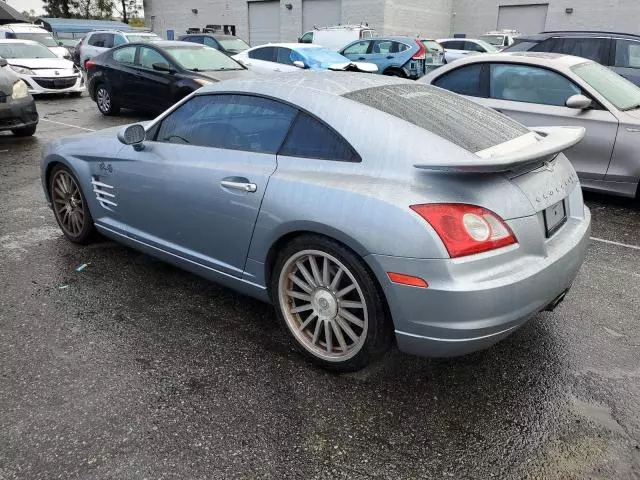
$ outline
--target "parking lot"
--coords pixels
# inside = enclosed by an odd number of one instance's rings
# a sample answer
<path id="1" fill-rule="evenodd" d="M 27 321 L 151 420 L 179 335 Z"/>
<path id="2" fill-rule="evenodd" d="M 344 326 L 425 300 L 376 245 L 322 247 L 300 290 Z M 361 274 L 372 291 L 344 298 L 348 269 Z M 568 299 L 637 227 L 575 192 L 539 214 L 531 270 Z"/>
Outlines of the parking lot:
<path id="1" fill-rule="evenodd" d="M 314 367 L 295 351 L 270 307 L 106 240 L 82 248 L 66 242 L 43 198 L 39 167 L 41 151 L 46 142 L 61 137 L 136 121 L 144 117 L 127 112 L 117 117 L 102 117 L 86 94 L 83 98 L 38 99 L 41 120 L 35 137 L 20 139 L 0 133 L 0 373 L 0 479 L 105 478 L 381 478 L 471 478 L 632 479 L 640 476 L 640 203 L 601 195 L 586 195 L 593 215 L 592 242 L 585 262 L 566 300 L 554 312 L 541 314 L 503 342 L 486 351 L 461 358 L 438 360 L 407 356 L 394 349 L 380 362 L 356 374 L 334 375 Z"/>

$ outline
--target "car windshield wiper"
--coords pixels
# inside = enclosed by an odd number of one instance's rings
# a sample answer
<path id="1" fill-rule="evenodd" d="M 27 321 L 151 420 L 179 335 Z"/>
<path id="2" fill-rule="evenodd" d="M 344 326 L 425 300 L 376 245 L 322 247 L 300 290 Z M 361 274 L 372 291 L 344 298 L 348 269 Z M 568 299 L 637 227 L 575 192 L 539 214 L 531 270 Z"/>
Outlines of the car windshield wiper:
<path id="1" fill-rule="evenodd" d="M 205 71 L 197 68 L 193 68 L 191 69 L 186 69 L 193 72 L 198 72 Z"/>
<path id="2" fill-rule="evenodd" d="M 214 70 L 216 71 L 221 71 L 238 70 L 243 70 L 243 68 L 231 68 L 224 67 L 220 68 Z"/>

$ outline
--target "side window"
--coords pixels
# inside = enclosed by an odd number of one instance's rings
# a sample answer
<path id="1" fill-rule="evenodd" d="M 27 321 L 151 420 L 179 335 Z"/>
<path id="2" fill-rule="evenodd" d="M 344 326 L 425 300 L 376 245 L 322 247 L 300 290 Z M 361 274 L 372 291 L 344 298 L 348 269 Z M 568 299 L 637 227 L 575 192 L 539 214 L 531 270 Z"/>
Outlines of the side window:
<path id="1" fill-rule="evenodd" d="M 124 37 L 124 36 L 118 34 L 114 36 L 114 46 L 123 45 L 121 44 L 127 43 L 125 38 Z"/>
<path id="2" fill-rule="evenodd" d="M 477 44 L 473 42 L 465 41 L 464 43 L 463 50 L 475 52 L 479 52 L 483 53 L 485 52 L 484 48 Z"/>
<path id="3" fill-rule="evenodd" d="M 394 46 L 395 52 L 402 52 L 408 50 L 410 47 L 407 45 L 403 43 L 398 42 L 394 42 L 395 45 Z"/>
<path id="4" fill-rule="evenodd" d="M 504 64 L 491 64 L 490 69 L 490 98 L 557 106 L 565 106 L 566 101 L 570 96 L 582 93 L 580 88 L 563 76 L 555 72 L 541 68 L 524 65 Z"/>
<path id="5" fill-rule="evenodd" d="M 618 39 L 620 40 L 615 40 L 615 59 L 614 66 L 618 67 L 635 68 L 640 68 L 640 41 L 626 40 Z"/>
<path id="6" fill-rule="evenodd" d="M 220 49 L 220 46 L 217 41 L 216 41 L 210 37 L 198 37 L 198 40 L 195 40 L 199 43 L 205 43 L 203 44 L 209 46 L 218 50 Z"/>
<path id="7" fill-rule="evenodd" d="M 312 43 L 313 41 L 313 32 L 307 32 L 299 39 L 299 43 Z"/>
<path id="8" fill-rule="evenodd" d="M 113 48 L 114 44 L 114 34 L 112 34 L 106 33 L 108 34 L 104 34 L 104 45 L 102 45 L 106 48 Z"/>
<path id="9" fill-rule="evenodd" d="M 112 55 L 112 59 L 120 63 L 127 64 L 134 64 L 135 52 L 137 47 L 132 46 L 130 47 L 123 47 L 114 51 Z"/>
<path id="10" fill-rule="evenodd" d="M 296 114 L 296 108 L 265 98 L 243 95 L 224 95 L 202 95 L 194 97 L 164 119 L 158 131 L 156 141 L 169 143 L 268 153 L 276 153 L 285 137 Z"/>
<path id="11" fill-rule="evenodd" d="M 288 65 L 293 65 L 293 62 L 291 58 L 292 50 L 288 48 L 286 48 L 281 47 L 277 49 L 277 63 Z"/>
<path id="12" fill-rule="evenodd" d="M 151 48 L 145 47 L 140 47 L 140 53 L 138 63 L 143 68 L 153 69 L 153 63 L 168 63 L 167 59 L 161 54 L 157 51 Z"/>
<path id="13" fill-rule="evenodd" d="M 459 94 L 478 97 L 486 96 L 482 93 L 481 84 L 481 80 L 482 64 L 474 64 L 459 68 L 445 74 L 437 79 L 434 83 L 434 85 Z"/>
<path id="14" fill-rule="evenodd" d="M 366 54 L 368 50 L 370 42 L 368 41 L 360 41 L 353 44 L 344 50 L 343 54 L 347 55 L 350 54 L 356 55 L 357 54 Z"/>
<path id="15" fill-rule="evenodd" d="M 539 51 L 568 54 L 589 59 L 599 63 L 604 63 L 605 51 L 607 45 L 608 39 L 600 38 L 588 38 L 566 37 L 564 38 L 555 38 L 549 39 L 537 45 L 531 51 Z"/>
<path id="16" fill-rule="evenodd" d="M 464 50 L 464 43 L 466 42 L 455 40 L 451 41 L 447 41 L 442 43 L 443 47 L 446 49 L 460 50 Z"/>
<path id="17" fill-rule="evenodd" d="M 374 42 L 374 44 L 372 52 L 374 54 L 384 54 L 391 53 L 392 49 L 392 44 L 395 42 L 384 40 L 378 40 Z"/>
<path id="18" fill-rule="evenodd" d="M 353 162 L 361 161 L 351 147 L 345 140 L 330 128 L 306 113 L 299 112 L 286 140 L 278 155 Z"/>
<path id="19" fill-rule="evenodd" d="M 268 61 L 272 62 L 275 61 L 275 47 L 262 47 L 264 48 L 259 48 L 248 53 L 249 58 L 259 60 Z"/>
<path id="20" fill-rule="evenodd" d="M 99 47 L 104 47 L 105 41 L 105 34 L 97 33 L 92 35 L 91 35 L 88 42 L 89 45 Z"/>

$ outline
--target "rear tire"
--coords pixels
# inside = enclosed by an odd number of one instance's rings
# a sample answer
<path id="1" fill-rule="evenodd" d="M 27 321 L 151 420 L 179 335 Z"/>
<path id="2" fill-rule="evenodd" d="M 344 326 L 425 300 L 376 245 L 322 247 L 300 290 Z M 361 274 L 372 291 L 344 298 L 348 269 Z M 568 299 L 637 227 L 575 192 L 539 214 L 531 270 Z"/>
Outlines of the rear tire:
<path id="1" fill-rule="evenodd" d="M 363 262 L 355 253 L 337 242 L 321 236 L 305 235 L 296 238 L 284 247 L 277 257 L 270 281 L 270 289 L 278 317 L 282 321 L 298 349 L 314 363 L 328 370 L 339 372 L 347 372 L 359 370 L 383 355 L 393 342 L 393 331 L 391 322 L 387 315 L 384 301 L 375 279 Z"/>
<path id="2" fill-rule="evenodd" d="M 18 137 L 26 137 L 34 135 L 36 131 L 37 125 L 33 125 L 31 126 L 13 129 L 11 130 L 13 134 L 14 135 Z"/>
<path id="3" fill-rule="evenodd" d="M 49 180 L 49 188 L 55 217 L 57 222 L 66 238 L 75 244 L 88 244 L 93 235 L 94 231 L 94 223 L 85 197 L 83 193 L 78 180 L 69 168 L 63 165 L 56 165 L 51 173 Z"/>
<path id="4" fill-rule="evenodd" d="M 111 89 L 107 85 L 100 83 L 95 87 L 95 101 L 99 110 L 103 115 L 108 116 L 117 115 L 120 110 L 120 106 L 118 102 L 115 98 Z"/>

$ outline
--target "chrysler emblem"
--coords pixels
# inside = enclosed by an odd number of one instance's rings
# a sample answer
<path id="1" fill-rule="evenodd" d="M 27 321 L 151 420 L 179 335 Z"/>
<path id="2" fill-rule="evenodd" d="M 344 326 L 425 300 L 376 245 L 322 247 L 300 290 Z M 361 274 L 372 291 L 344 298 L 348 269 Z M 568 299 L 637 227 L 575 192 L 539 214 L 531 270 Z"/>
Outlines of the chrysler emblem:
<path id="1" fill-rule="evenodd" d="M 59 71 L 55 70 L 57 71 L 54 71 L 55 76 L 56 75 L 60 75 Z"/>

